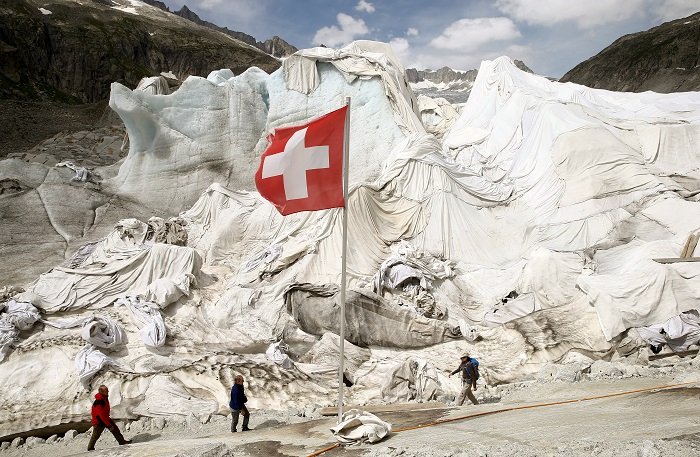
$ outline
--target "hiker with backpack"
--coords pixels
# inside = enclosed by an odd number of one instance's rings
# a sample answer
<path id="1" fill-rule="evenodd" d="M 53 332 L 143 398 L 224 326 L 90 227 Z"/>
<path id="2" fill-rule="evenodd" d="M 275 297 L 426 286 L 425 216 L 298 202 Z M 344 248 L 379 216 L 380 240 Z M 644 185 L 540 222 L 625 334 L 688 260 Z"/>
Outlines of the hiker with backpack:
<path id="1" fill-rule="evenodd" d="M 457 405 L 460 406 L 464 403 L 465 397 L 468 397 L 473 404 L 477 406 L 478 402 L 472 392 L 477 390 L 476 382 L 479 377 L 478 366 L 478 361 L 475 359 L 470 357 L 468 353 L 461 357 L 461 361 L 459 366 L 457 369 L 450 373 L 449 377 L 459 372 L 462 372 L 462 389 L 457 399 Z"/>

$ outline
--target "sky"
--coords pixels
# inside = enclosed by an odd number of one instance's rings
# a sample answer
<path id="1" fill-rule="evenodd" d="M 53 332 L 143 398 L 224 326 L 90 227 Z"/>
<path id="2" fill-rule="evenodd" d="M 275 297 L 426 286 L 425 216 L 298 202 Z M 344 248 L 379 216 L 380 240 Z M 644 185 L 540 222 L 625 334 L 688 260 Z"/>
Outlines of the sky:
<path id="1" fill-rule="evenodd" d="M 490 60 L 503 55 L 522 61 L 536 73 L 558 79 L 579 63 L 595 55 L 623 35 L 647 30 L 670 20 L 688 16 L 700 10 L 700 1 L 694 0 L 373 0 L 162 0 L 173 12 L 185 5 L 202 19 L 232 30 L 247 33 L 262 42 L 276 35 L 300 49 L 323 45 L 337 49 L 355 40 L 373 40 L 389 43 L 406 68 L 437 69 L 446 66 L 459 70 L 478 69 L 482 60 Z"/>

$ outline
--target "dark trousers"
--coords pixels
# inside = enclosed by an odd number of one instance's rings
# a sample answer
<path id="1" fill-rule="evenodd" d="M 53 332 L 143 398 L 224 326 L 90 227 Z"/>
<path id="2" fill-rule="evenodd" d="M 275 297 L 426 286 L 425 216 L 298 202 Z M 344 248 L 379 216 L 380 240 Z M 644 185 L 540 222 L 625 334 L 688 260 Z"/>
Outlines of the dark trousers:
<path id="1" fill-rule="evenodd" d="M 240 414 L 243 414 L 242 430 L 248 429 L 248 425 L 250 416 L 251 415 L 244 404 L 240 410 L 231 409 L 232 417 L 231 432 L 235 432 L 236 430 Z"/>
<path id="2" fill-rule="evenodd" d="M 104 424 L 100 423 L 99 425 L 94 425 L 91 437 L 88 446 L 88 451 L 94 450 L 96 441 L 98 440 L 105 428 L 106 428 Z M 127 444 L 127 442 L 124 438 L 122 434 L 116 424 L 115 422 L 112 427 L 108 429 L 113 435 L 119 444 L 122 445 Z"/>

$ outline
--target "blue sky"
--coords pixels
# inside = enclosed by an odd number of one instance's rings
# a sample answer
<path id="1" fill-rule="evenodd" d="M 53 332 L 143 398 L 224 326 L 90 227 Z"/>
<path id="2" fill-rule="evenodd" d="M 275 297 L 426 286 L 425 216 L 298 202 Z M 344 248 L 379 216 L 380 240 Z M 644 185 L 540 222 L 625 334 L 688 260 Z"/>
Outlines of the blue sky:
<path id="1" fill-rule="evenodd" d="M 302 50 L 322 44 L 336 49 L 354 40 L 365 39 L 388 42 L 407 68 L 435 69 L 445 66 L 461 70 L 477 69 L 481 61 L 504 55 L 524 61 L 535 73 L 558 78 L 579 63 L 594 55 L 623 35 L 646 30 L 669 20 L 688 16 L 700 10 L 700 2 L 695 0 L 390 0 L 162 0 L 173 12 L 186 5 L 203 19 L 230 29 L 247 33 L 261 42 L 276 35 Z"/>

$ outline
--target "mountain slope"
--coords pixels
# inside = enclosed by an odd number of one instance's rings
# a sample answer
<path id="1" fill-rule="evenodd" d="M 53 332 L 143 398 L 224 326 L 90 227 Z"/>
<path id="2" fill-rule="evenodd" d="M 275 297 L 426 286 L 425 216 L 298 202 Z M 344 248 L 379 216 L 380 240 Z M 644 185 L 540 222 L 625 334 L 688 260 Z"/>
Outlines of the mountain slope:
<path id="1" fill-rule="evenodd" d="M 202 20 L 197 14 L 193 12 L 185 5 L 179 11 L 173 13 L 202 26 L 218 31 L 251 45 L 256 47 L 261 50 L 276 57 L 285 57 L 290 55 L 299 50 L 277 36 L 262 42 L 258 41 L 253 37 L 242 32 L 233 31 L 225 27 L 221 27 L 208 21 Z M 156 0 L 146 0 L 147 3 L 157 6 L 169 11 L 168 7 Z"/>
<path id="2" fill-rule="evenodd" d="M 117 81 L 133 88 L 142 77 L 170 71 L 182 79 L 188 75 L 206 75 L 212 70 L 229 68 L 237 74 L 254 65 L 270 73 L 279 67 L 279 61 L 256 48 L 221 33 L 140 2 L 134 3 L 124 0 L 79 3 L 66 0 L 53 0 L 49 2 L 30 0 L 4 0 L 0 12 L 0 99 L 50 100 L 74 103 L 88 103 L 106 99 L 109 95 L 110 83 Z"/>
<path id="3" fill-rule="evenodd" d="M 598 54 L 576 66 L 561 78 L 560 82 L 573 82 L 591 87 L 617 91 L 640 92 L 648 90 L 663 93 L 700 90 L 700 12 L 688 17 L 668 22 L 646 31 L 624 36 L 620 38 Z"/>

